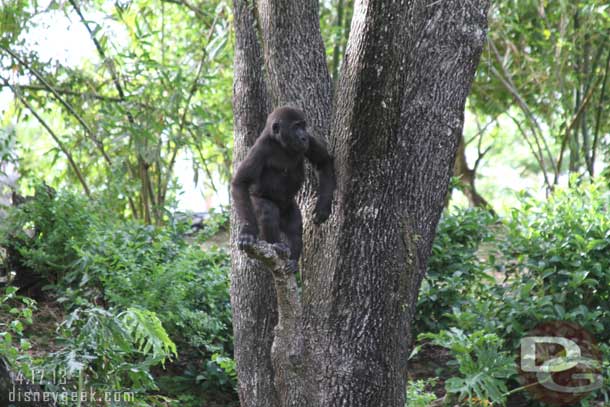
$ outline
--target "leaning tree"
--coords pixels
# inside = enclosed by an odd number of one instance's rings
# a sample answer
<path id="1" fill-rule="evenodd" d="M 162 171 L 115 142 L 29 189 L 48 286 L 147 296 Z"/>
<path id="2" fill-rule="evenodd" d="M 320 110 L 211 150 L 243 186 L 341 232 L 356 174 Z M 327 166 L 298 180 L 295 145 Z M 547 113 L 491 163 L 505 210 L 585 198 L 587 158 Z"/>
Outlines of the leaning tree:
<path id="1" fill-rule="evenodd" d="M 259 134 L 272 107 L 289 103 L 306 111 L 312 135 L 326 142 L 334 157 L 337 185 L 331 218 L 319 227 L 310 222 L 316 180 L 312 175 L 300 197 L 304 218 L 304 244 L 300 284 L 284 267 L 284 261 L 262 242 L 252 247 L 247 254 L 233 249 L 231 283 L 235 344 L 240 400 L 243 407 L 321 406 L 404 406 L 408 352 L 413 339 L 411 327 L 417 296 L 444 201 L 463 124 L 465 102 L 486 37 L 488 0 L 357 0 L 339 79 L 333 89 L 320 30 L 318 0 L 234 0 L 235 48 L 234 112 L 235 120 L 234 164 L 238 164 Z M 239 227 L 232 222 L 233 240 Z"/>

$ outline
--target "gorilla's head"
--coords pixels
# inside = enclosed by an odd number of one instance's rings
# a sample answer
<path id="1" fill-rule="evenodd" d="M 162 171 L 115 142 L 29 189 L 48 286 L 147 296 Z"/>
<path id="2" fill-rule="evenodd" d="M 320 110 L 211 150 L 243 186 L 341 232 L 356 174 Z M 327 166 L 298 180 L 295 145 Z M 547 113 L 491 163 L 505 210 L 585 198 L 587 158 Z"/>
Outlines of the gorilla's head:
<path id="1" fill-rule="evenodd" d="M 304 114 L 301 110 L 291 107 L 285 106 L 276 109 L 269 115 L 267 125 L 270 126 L 273 136 L 282 146 L 285 149 L 296 154 L 303 154 L 309 149 L 309 135 L 307 132 L 307 126 Z"/>

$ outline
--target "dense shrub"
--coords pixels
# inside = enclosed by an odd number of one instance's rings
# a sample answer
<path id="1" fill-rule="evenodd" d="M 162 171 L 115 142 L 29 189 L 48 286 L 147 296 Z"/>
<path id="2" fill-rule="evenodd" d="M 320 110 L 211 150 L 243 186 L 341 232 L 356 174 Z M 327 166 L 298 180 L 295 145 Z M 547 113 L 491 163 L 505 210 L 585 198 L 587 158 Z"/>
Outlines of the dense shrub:
<path id="1" fill-rule="evenodd" d="M 457 375 L 445 382 L 448 390 L 462 398 L 503 402 L 507 390 L 517 387 L 511 363 L 523 335 L 540 322 L 552 320 L 574 321 L 587 329 L 598 339 L 607 362 L 610 358 L 610 193 L 601 185 L 584 185 L 568 190 L 556 190 L 547 200 L 521 196 L 521 205 L 504 218 L 497 218 L 484 211 L 473 209 L 448 211 L 442 218 L 433 247 L 428 272 L 421 289 L 415 326 L 422 338 L 450 349 L 457 363 Z M 177 395 L 196 385 L 201 391 L 229 389 L 236 378 L 231 358 L 232 344 L 227 272 L 229 264 L 227 253 L 215 249 L 206 251 L 182 238 L 186 229 L 181 223 L 158 227 L 123 220 L 108 213 L 103 207 L 66 192 L 51 193 L 39 187 L 35 199 L 11 211 L 0 232 L 0 244 L 19 254 L 23 264 L 49 281 L 58 299 L 71 311 L 82 314 L 87 310 L 98 310 L 89 315 L 110 323 L 127 310 L 136 310 L 161 322 L 180 352 L 191 352 L 199 362 L 183 365 L 181 371 L 158 381 L 164 389 L 172 389 L 183 405 L 196 405 L 203 398 L 193 393 Z M 67 356 L 90 332 L 85 318 L 71 330 L 61 329 Z M 5 325 L 2 345 L 15 356 L 29 346 L 27 340 L 22 348 L 9 341 Z M 425 391 L 414 387 L 409 397 L 413 400 L 432 398 Z M 108 343 L 104 350 L 114 354 L 117 343 Z M 606 362 L 604 372 L 607 383 L 610 376 L 610 365 Z M 13 338 L 20 335 L 17 325 L 11 326 Z M 502 355 L 501 363 L 493 365 L 494 360 L 493 355 Z M 476 375 L 486 365 L 487 376 Z M 141 388 L 151 388 L 151 382 Z"/>
<path id="2" fill-rule="evenodd" d="M 451 351 L 456 359 L 449 364 L 456 365 L 459 375 L 448 379 L 445 384 L 448 393 L 457 395 L 458 400 L 468 402 L 470 406 L 478 404 L 473 400 L 486 400 L 500 406 L 505 403 L 508 390 L 506 381 L 517 372 L 513 356 L 501 350 L 503 342 L 497 335 L 480 330 L 472 332 L 467 336 L 461 329 L 453 328 L 449 330 L 444 330 L 437 334 L 423 334 L 420 338 L 431 340 L 434 345 L 445 347 Z"/>
<path id="3" fill-rule="evenodd" d="M 159 227 L 124 220 L 104 210 L 104 206 L 68 192 L 49 193 L 43 188 L 39 188 L 34 199 L 11 211 L 0 232 L 0 245 L 7 245 L 18 255 L 23 266 L 36 273 L 48 282 L 47 288 L 68 311 L 81 312 L 91 309 L 113 309 L 114 314 L 119 315 L 127 310 L 139 310 L 152 318 L 158 318 L 178 347 L 178 354 L 185 355 L 176 376 L 182 376 L 202 390 L 213 388 L 217 391 L 231 392 L 235 374 L 231 373 L 232 335 L 228 274 L 229 259 L 226 253 L 218 249 L 202 250 L 198 244 L 188 243 L 183 236 L 189 226 L 180 223 Z M 114 349 L 112 344 L 108 344 L 107 349 Z"/>
<path id="4" fill-rule="evenodd" d="M 6 359 L 8 363 L 15 364 L 22 364 L 26 374 L 31 372 L 27 370 L 31 365 L 31 360 L 30 356 L 27 352 L 31 347 L 30 341 L 25 337 L 24 332 L 25 327 L 32 324 L 33 320 L 32 317 L 33 313 L 36 309 L 36 304 L 34 300 L 17 294 L 17 287 L 8 286 L 6 287 L 0 287 L 0 315 L 6 316 L 0 320 L 0 356 Z"/>
<path id="5" fill-rule="evenodd" d="M 429 380 L 423 380 L 409 381 L 407 386 L 407 390 L 405 400 L 405 407 L 425 407 L 429 406 L 432 402 L 436 400 L 436 395 L 432 392 L 427 389 L 435 385 L 436 381 L 434 378 Z"/>
<path id="6" fill-rule="evenodd" d="M 0 246 L 12 249 L 19 257 L 19 263 L 38 274 L 49 282 L 60 282 L 65 274 L 73 269 L 74 263 L 79 259 L 74 244 L 82 242 L 102 219 L 110 220 L 102 205 L 97 205 L 88 201 L 82 196 L 65 191 L 57 192 L 43 185 L 38 185 L 35 189 L 35 196 L 18 207 L 10 210 L 7 218 L 0 223 Z"/>
<path id="7" fill-rule="evenodd" d="M 445 338 L 456 332 L 465 332 L 463 343 L 451 348 L 457 360 L 479 360 L 467 346 L 473 335 L 493 335 L 502 340 L 504 350 L 512 355 L 517 355 L 520 339 L 530 330 L 543 321 L 560 320 L 576 322 L 595 336 L 606 361 L 610 357 L 610 193 L 603 185 L 585 184 L 571 189 L 558 189 L 547 199 L 537 199 L 523 195 L 520 207 L 512 210 L 508 216 L 496 224 L 490 214 L 475 210 L 455 210 L 445 214 L 440 223 L 429 265 L 429 271 L 420 293 L 416 325 L 419 332 L 432 332 L 421 338 Z M 468 375 L 460 370 L 463 375 L 447 382 L 447 390 L 455 392 L 457 382 L 467 383 Z M 606 387 L 590 397 L 608 397 Z M 607 383 L 609 367 L 607 362 L 604 368 Z M 494 388 L 482 389 L 492 395 Z"/>
<path id="8" fill-rule="evenodd" d="M 485 284 L 494 282 L 493 278 L 486 272 L 486 263 L 476 254 L 482 242 L 489 242 L 493 238 L 492 229 L 497 220 L 488 212 L 477 209 L 456 209 L 441 218 L 433 246 L 427 274 L 422 284 L 419 296 L 415 325 L 417 332 L 436 332 L 442 329 L 446 329 L 450 326 L 452 310 L 461 308 L 482 292 Z"/>
<path id="9" fill-rule="evenodd" d="M 102 288 L 104 299 L 114 306 L 125 307 L 136 305 L 156 312 L 172 332 L 186 339 L 194 346 L 202 347 L 212 352 L 218 352 L 230 346 L 230 310 L 228 296 L 228 256 L 222 251 L 205 252 L 197 246 L 187 244 L 180 235 L 170 230 L 137 224 L 122 224 L 113 229 L 103 229 L 89 235 L 85 241 L 76 246 L 79 257 L 75 270 L 81 280 L 79 286 L 93 283 Z"/>
<path id="10" fill-rule="evenodd" d="M 505 266 L 506 272 L 514 276 L 511 286 L 526 292 L 520 297 L 531 297 L 540 305 L 534 308 L 547 308 L 551 318 L 577 322 L 595 334 L 599 341 L 609 341 L 610 334 L 610 193 L 599 186 L 587 184 L 571 190 L 558 190 L 545 201 L 524 197 L 522 208 L 513 210 L 506 222 L 507 234 L 502 248 L 507 260 Z"/>
<path id="11" fill-rule="evenodd" d="M 156 315 L 152 312 L 136 308 L 132 308 L 119 312 L 92 306 L 88 308 L 74 310 L 59 327 L 59 335 L 56 339 L 59 348 L 49 355 L 39 370 L 51 372 L 58 379 L 45 382 L 47 389 L 60 394 L 74 390 L 87 393 L 95 393 L 97 398 L 103 397 L 113 401 L 123 401 L 117 405 L 125 404 L 148 405 L 146 401 L 152 397 L 146 393 L 150 390 L 158 389 L 150 372 L 152 367 L 176 356 L 177 350 Z"/>
<path id="12" fill-rule="evenodd" d="M 99 286 L 103 291 L 103 297 L 109 304 L 123 308 L 135 305 L 157 313 L 172 338 L 178 343 L 179 352 L 185 356 L 183 360 L 184 368 L 180 373 L 179 381 L 163 378 L 163 384 L 179 393 L 185 384 L 203 391 L 207 390 L 230 392 L 235 380 L 217 361 L 232 356 L 232 332 L 228 275 L 229 258 L 225 252 L 218 250 L 203 251 L 199 246 L 189 244 L 182 238 L 180 230 L 165 229 L 131 223 L 118 225 L 113 229 L 105 229 L 89 236 L 86 242 L 77 248 L 80 257 L 76 271 L 86 286 Z"/>

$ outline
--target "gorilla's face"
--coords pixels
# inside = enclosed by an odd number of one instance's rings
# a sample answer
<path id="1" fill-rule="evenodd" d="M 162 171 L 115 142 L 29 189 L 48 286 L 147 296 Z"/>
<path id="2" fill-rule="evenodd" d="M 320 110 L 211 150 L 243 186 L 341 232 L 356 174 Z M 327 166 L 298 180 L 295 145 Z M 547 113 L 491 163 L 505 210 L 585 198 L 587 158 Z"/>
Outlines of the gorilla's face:
<path id="1" fill-rule="evenodd" d="M 306 129 L 306 122 L 300 118 L 288 122 L 284 121 L 273 123 L 273 132 L 275 136 L 284 148 L 294 153 L 303 154 L 309 149 L 309 136 Z"/>

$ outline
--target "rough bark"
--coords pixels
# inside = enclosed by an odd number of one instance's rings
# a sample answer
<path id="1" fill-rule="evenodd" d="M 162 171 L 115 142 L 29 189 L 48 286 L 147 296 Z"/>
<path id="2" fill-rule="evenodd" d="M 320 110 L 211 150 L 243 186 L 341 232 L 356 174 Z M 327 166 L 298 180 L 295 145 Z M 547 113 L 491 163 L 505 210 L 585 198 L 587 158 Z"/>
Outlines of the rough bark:
<path id="1" fill-rule="evenodd" d="M 404 398 L 406 374 L 406 359 L 399 338 L 407 331 L 407 319 L 399 317 L 401 302 L 406 294 L 407 264 L 413 262 L 408 226 L 396 192 L 402 176 L 397 170 L 393 149 L 398 139 L 397 132 L 400 122 L 400 103 L 403 86 L 401 70 L 404 66 L 408 41 L 405 25 L 407 16 L 404 12 L 405 4 L 399 1 L 373 2 L 361 1 L 356 3 L 350 34 L 336 95 L 332 130 L 337 178 L 337 211 L 325 235 L 310 238 L 316 245 L 318 254 L 305 259 L 304 263 L 312 277 L 307 280 L 304 291 L 305 320 L 313 346 L 323 352 L 319 362 L 322 367 L 319 394 L 319 405 L 372 406 L 399 405 Z"/>
<path id="2" fill-rule="evenodd" d="M 283 0 L 257 0 L 259 21 L 269 88 L 274 106 L 292 103 L 306 112 L 309 125 L 314 136 L 324 139 L 328 136 L 331 111 L 331 81 L 326 62 L 324 44 L 320 33 L 318 0 L 287 1 Z"/>
<path id="3" fill-rule="evenodd" d="M 415 2 L 409 24 L 413 33 L 413 49 L 408 52 L 409 62 L 405 68 L 407 85 L 402 98 L 400 140 L 397 155 L 409 158 L 405 160 L 404 175 L 405 206 L 413 227 L 413 236 L 417 250 L 417 271 L 409 280 L 408 296 L 405 305 L 408 322 L 413 320 L 418 292 L 424 274 L 452 172 L 459 138 L 463 130 L 465 102 L 486 40 L 488 0 L 449 0 L 441 2 L 421 0 Z M 410 328 L 406 336 L 406 342 L 412 344 Z"/>
<path id="4" fill-rule="evenodd" d="M 363 0 L 356 1 L 349 39 L 332 110 L 330 99 L 330 83 L 320 35 L 316 1 L 258 0 L 258 11 L 269 90 L 275 103 L 292 103 L 307 111 L 315 137 L 327 138 L 334 155 L 338 186 L 332 218 L 319 228 L 306 221 L 304 234 L 305 248 L 302 261 L 302 291 L 282 288 L 276 272 L 279 312 L 286 318 L 275 332 L 285 351 L 280 364 L 276 354 L 273 359 L 280 406 L 404 406 L 408 349 L 412 340 L 410 326 L 414 314 L 417 295 L 444 202 L 462 128 L 465 102 L 485 38 L 488 0 L 387 0 L 383 1 Z M 239 379 L 251 380 L 243 355 L 238 361 Z M 290 364 L 290 350 L 302 349 L 297 368 Z M 305 220 L 310 214 L 309 199 L 303 199 Z M 301 348 L 282 341 L 290 340 L 305 347 Z M 300 401 L 289 394 L 304 395 Z"/>
<path id="5" fill-rule="evenodd" d="M 233 313 L 234 343 L 234 352 L 239 380 L 238 390 L 242 407 L 278 407 L 273 377 L 273 369 L 271 361 L 271 349 L 273 337 L 273 329 L 277 322 L 275 291 L 271 274 L 265 266 L 256 260 L 252 260 L 237 250 L 232 250 L 231 299 Z M 262 53 L 257 39 L 253 6 L 242 0 L 234 0 L 235 48 L 234 83 L 234 147 L 233 164 L 237 166 L 264 127 L 266 116 L 270 110 L 264 78 Z M 231 217 L 231 246 L 235 247 L 235 237 L 239 231 L 234 211 Z"/>

